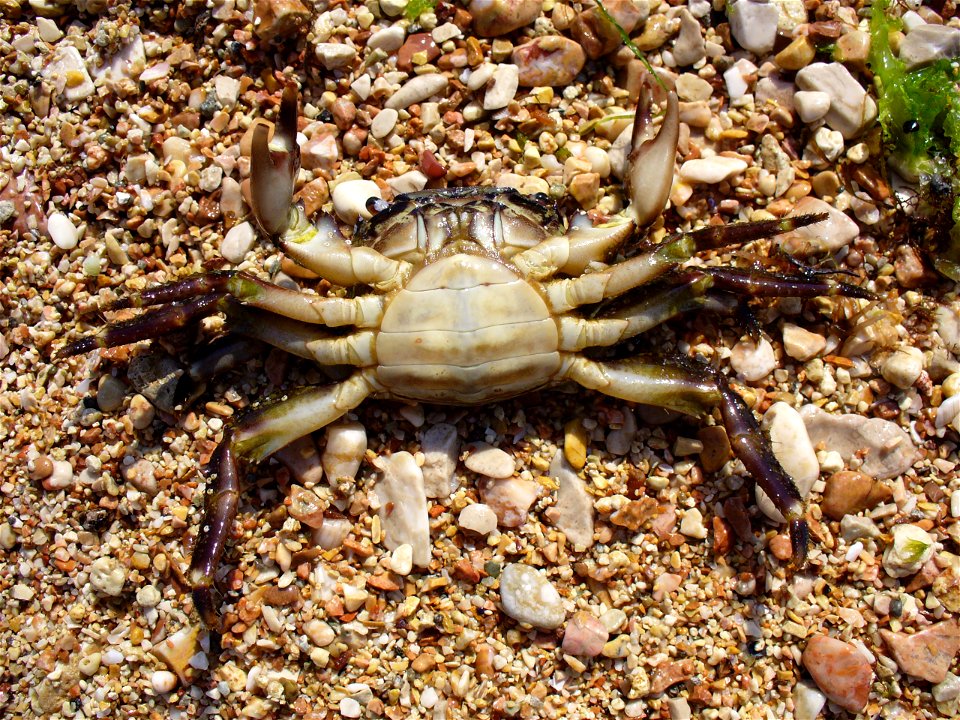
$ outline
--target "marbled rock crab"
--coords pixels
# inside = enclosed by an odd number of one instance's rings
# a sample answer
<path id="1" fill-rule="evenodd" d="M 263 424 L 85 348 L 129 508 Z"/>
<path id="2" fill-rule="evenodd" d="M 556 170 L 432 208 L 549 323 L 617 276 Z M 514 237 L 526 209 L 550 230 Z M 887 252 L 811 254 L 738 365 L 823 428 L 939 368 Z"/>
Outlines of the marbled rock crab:
<path id="1" fill-rule="evenodd" d="M 216 313 L 225 313 L 229 330 L 324 365 L 353 366 L 353 373 L 338 384 L 309 388 L 258 407 L 225 432 L 213 459 L 205 512 L 188 572 L 196 607 L 209 627 L 219 624 L 213 577 L 238 510 L 241 460 L 259 461 L 291 442 L 328 425 L 371 396 L 468 406 L 494 402 L 568 380 L 610 396 L 700 416 L 718 406 L 735 453 L 790 523 L 794 558 L 804 557 L 807 539 L 803 499 L 771 452 L 750 409 L 719 372 L 661 358 L 591 359 L 582 350 L 621 343 L 680 313 L 700 308 L 729 307 L 735 295 L 762 296 L 842 294 L 865 297 L 860 289 L 822 276 L 791 276 L 730 268 L 677 269 L 703 248 L 754 240 L 818 221 L 820 216 L 731 225 L 678 234 L 659 244 L 638 247 L 629 258 L 606 266 L 601 263 L 653 222 L 665 207 L 672 180 L 679 126 L 677 97 L 669 93 L 661 127 L 652 134 L 651 92 L 645 90 L 637 108 L 627 186 L 629 204 L 618 222 L 596 227 L 566 227 L 546 198 L 500 188 L 454 188 L 402 194 L 390 205 L 377 198 L 367 203 L 373 217 L 359 222 L 349 243 L 329 216 L 315 226 L 291 200 L 300 157 L 296 140 L 297 90 L 291 85 L 285 90 L 272 140 L 266 123 L 255 127 L 252 148 L 252 206 L 259 225 L 293 260 L 337 286 L 367 286 L 372 292 L 349 297 L 292 291 L 243 272 L 212 272 L 149 289 L 121 300 L 113 308 L 159 306 L 64 347 L 63 357 L 148 339 Z M 615 310 L 602 303 L 621 297 Z M 576 312 L 587 307 L 598 309 L 590 314 Z"/>

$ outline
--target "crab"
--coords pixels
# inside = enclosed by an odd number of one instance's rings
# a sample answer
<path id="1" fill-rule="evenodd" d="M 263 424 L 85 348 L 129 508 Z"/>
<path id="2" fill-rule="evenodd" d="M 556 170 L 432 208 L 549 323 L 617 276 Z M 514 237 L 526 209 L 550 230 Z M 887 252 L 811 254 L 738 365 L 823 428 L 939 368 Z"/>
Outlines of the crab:
<path id="1" fill-rule="evenodd" d="M 211 272 L 148 289 L 120 300 L 111 308 L 158 306 L 64 347 L 62 357 L 153 338 L 216 313 L 224 313 L 228 330 L 326 366 L 351 366 L 354 372 L 341 382 L 308 388 L 256 407 L 227 430 L 212 457 L 203 522 L 199 529 L 188 576 L 197 610 L 209 628 L 220 627 L 215 575 L 238 510 L 241 461 L 258 462 L 292 442 L 327 426 L 371 397 L 456 405 L 484 405 L 568 381 L 616 398 L 703 417 L 718 407 L 734 452 L 789 523 L 793 554 L 799 563 L 805 556 L 808 537 L 802 497 L 771 451 L 750 408 L 719 372 L 681 360 L 647 357 L 592 359 L 584 350 L 617 345 L 681 313 L 700 308 L 727 307 L 734 295 L 811 297 L 825 294 L 866 295 L 857 287 L 823 276 L 778 274 L 731 268 L 679 268 L 704 248 L 750 241 L 819 221 L 821 215 L 737 224 L 678 234 L 656 245 L 635 242 L 664 210 L 671 186 L 679 131 L 677 96 L 668 93 L 660 129 L 653 131 L 652 91 L 644 87 L 636 112 L 626 188 L 629 204 L 617 221 L 597 226 L 566 226 L 544 196 L 528 197 L 506 188 L 453 188 L 401 194 L 393 203 L 368 200 L 371 218 L 359 221 L 349 242 L 331 216 L 313 223 L 292 199 L 299 161 L 296 133 L 298 90 L 290 83 L 283 93 L 272 137 L 265 121 L 255 125 L 251 155 L 251 206 L 260 227 L 290 258 L 336 286 L 370 288 L 355 296 L 290 290 L 239 270 Z M 607 265 L 603 262 L 617 251 L 634 251 L 629 258 Z M 196 375 L 213 374 L 213 362 L 197 364 Z M 612 309 L 605 303 L 616 297 L 622 301 Z"/>

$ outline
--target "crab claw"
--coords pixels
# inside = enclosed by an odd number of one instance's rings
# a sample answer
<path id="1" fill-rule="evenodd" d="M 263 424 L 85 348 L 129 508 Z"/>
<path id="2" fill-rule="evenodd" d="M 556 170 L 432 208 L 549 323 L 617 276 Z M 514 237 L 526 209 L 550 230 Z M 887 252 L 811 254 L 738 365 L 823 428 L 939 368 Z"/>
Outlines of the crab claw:
<path id="1" fill-rule="evenodd" d="M 652 95 L 649 84 L 645 84 L 641 89 L 633 127 L 632 149 L 628 157 L 629 166 L 626 181 L 630 202 L 627 212 L 631 215 L 638 227 L 645 227 L 654 221 L 664 209 L 672 186 L 675 158 L 679 137 L 679 116 L 677 95 L 673 92 L 668 93 L 665 113 L 663 122 L 656 136 L 643 142 L 640 141 L 652 122 L 650 110 Z"/>
<path id="2" fill-rule="evenodd" d="M 253 211 L 259 225 L 266 234 L 272 237 L 282 234 L 290 225 L 294 183 L 300 163 L 300 154 L 296 139 L 297 128 L 298 94 L 296 86 L 290 83 L 284 90 L 276 123 L 271 139 L 268 123 L 258 122 L 254 129 L 251 148 L 251 199 Z"/>

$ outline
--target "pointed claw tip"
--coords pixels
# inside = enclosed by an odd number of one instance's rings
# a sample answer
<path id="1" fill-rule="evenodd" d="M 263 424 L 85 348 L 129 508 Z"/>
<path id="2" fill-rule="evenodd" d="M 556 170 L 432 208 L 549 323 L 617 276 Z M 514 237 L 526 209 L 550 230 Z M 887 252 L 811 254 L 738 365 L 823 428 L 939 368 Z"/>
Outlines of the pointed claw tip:
<path id="1" fill-rule="evenodd" d="M 806 563 L 810 539 L 809 536 L 809 527 L 807 521 L 801 518 L 797 518 L 790 521 L 790 535 L 792 555 L 791 564 L 796 568 L 802 568 Z"/>

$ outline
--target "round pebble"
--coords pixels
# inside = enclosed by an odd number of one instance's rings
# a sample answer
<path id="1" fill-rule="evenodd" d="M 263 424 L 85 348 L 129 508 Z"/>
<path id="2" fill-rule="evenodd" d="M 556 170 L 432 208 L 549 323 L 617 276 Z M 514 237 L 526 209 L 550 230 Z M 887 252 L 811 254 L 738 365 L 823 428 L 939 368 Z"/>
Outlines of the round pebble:
<path id="1" fill-rule="evenodd" d="M 54 212 L 49 215 L 47 219 L 47 228 L 50 236 L 54 243 L 60 248 L 64 250 L 69 250 L 74 248 L 78 245 L 79 236 L 78 229 L 64 213 L 58 212 Z"/>
<path id="2" fill-rule="evenodd" d="M 464 462 L 468 469 L 479 474 L 496 479 L 504 479 L 512 477 L 515 470 L 514 458 L 501 449 L 493 447 L 485 443 L 473 443 L 471 451 Z"/>
<path id="3" fill-rule="evenodd" d="M 480 503 L 474 503 L 463 508 L 458 517 L 458 525 L 463 529 L 477 533 L 481 535 L 487 535 L 496 530 L 498 521 L 496 513 L 487 505 Z"/>
<path id="4" fill-rule="evenodd" d="M 102 594 L 115 597 L 121 595 L 128 571 L 114 558 L 109 556 L 104 556 L 95 560 L 90 567 L 90 582 L 94 590 Z"/>
<path id="5" fill-rule="evenodd" d="M 239 264 L 253 247 L 256 239 L 256 233 L 252 225 L 248 222 L 243 222 L 231 228 L 224 237 L 220 247 L 220 253 L 225 259 L 234 264 Z"/>
<path id="6" fill-rule="evenodd" d="M 503 566 L 500 577 L 500 594 L 504 611 L 507 615 L 521 623 L 544 629 L 555 629 L 563 623 L 565 616 L 561 598 L 554 586 L 537 570 L 526 565 L 516 563 Z"/>
<path id="7" fill-rule="evenodd" d="M 159 694 L 164 694 L 172 692 L 176 688 L 177 682 L 177 676 L 172 672 L 165 670 L 158 670 L 153 673 L 151 677 L 151 685 L 155 692 Z"/>
<path id="8" fill-rule="evenodd" d="M 758 344 L 751 340 L 740 341 L 732 349 L 730 360 L 731 365 L 741 378 L 748 382 L 758 381 L 768 376 L 777 367 L 777 363 L 773 348 L 768 340 L 761 338 Z"/>
<path id="9" fill-rule="evenodd" d="M 356 223 L 360 217 L 368 219 L 373 215 L 366 207 L 367 200 L 372 197 L 382 198 L 382 194 L 378 185 L 370 180 L 347 180 L 339 183 L 333 188 L 332 199 L 335 213 L 344 222 L 350 224 Z"/>
<path id="10" fill-rule="evenodd" d="M 339 707 L 341 716 L 347 718 L 359 718 L 362 713 L 362 707 L 358 701 L 350 697 L 346 697 L 340 700 Z"/>

